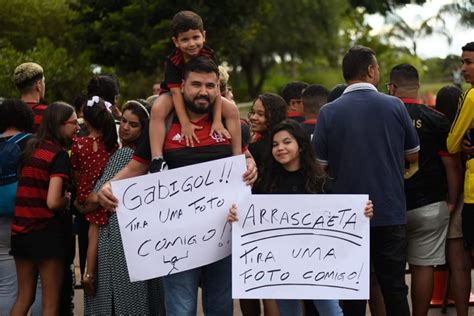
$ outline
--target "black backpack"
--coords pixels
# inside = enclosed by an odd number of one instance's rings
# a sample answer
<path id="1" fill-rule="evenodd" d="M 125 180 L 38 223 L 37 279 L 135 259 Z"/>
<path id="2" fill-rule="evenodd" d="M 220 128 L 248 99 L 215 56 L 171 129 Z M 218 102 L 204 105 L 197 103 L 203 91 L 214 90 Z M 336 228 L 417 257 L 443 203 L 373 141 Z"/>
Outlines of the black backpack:
<path id="1" fill-rule="evenodd" d="M 18 143 L 30 135 L 27 133 L 18 133 L 8 139 L 4 136 L 0 134 L 0 216 L 11 216 L 14 212 L 16 190 L 18 183 L 18 166 L 21 157 L 22 151 Z"/>

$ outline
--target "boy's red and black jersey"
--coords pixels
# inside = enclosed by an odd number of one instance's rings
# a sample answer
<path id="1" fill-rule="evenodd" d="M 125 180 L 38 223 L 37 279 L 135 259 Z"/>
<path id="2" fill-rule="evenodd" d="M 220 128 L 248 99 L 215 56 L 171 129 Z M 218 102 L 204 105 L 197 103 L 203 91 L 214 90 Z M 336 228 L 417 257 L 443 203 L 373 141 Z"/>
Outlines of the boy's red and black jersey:
<path id="1" fill-rule="evenodd" d="M 50 210 L 47 205 L 47 198 L 50 179 L 54 177 L 60 177 L 68 181 L 70 174 L 70 165 L 68 153 L 62 147 L 51 142 L 47 141 L 36 148 L 31 158 L 25 163 L 21 169 L 15 202 L 15 211 L 11 226 L 12 230 L 12 234 L 28 233 L 34 231 L 44 229 L 55 215 L 56 211 Z"/>
<path id="2" fill-rule="evenodd" d="M 43 112 L 46 110 L 47 106 L 47 105 L 42 104 L 35 102 L 26 102 L 26 103 L 32 110 L 34 114 L 34 119 L 33 132 L 36 133 L 37 133 L 42 120 Z"/>
<path id="3" fill-rule="evenodd" d="M 405 189 L 407 205 L 407 209 L 409 210 L 440 201 L 446 200 L 447 194 L 447 183 L 445 169 L 441 157 L 449 155 L 446 148 L 446 141 L 450 128 L 450 122 L 443 114 L 428 106 L 421 104 L 416 100 L 412 99 L 401 99 L 405 104 L 417 132 L 420 140 L 419 163 L 419 170 L 411 177 L 405 180 Z"/>
<path id="4" fill-rule="evenodd" d="M 198 121 L 191 121 L 196 125 L 203 127 L 199 130 L 194 131 L 199 140 L 199 143 L 194 142 L 194 147 L 188 147 L 181 138 L 181 126 L 176 116 L 174 116 L 172 123 L 166 135 L 163 149 L 164 159 L 167 163 L 170 169 L 181 167 L 227 157 L 232 156 L 231 144 L 229 140 L 221 138 L 215 133 L 210 137 L 210 133 L 212 122 L 208 115 Z M 148 136 L 146 136 L 141 139 L 134 154 L 133 159 L 139 162 L 144 163 L 151 161 L 151 150 Z M 145 135 L 149 135 L 147 130 Z"/>
<path id="5" fill-rule="evenodd" d="M 184 78 L 184 65 L 185 65 L 182 51 L 176 48 L 172 54 L 168 56 L 165 62 L 165 72 L 164 79 L 161 83 L 160 88 L 160 94 L 162 93 L 169 92 L 171 88 L 180 87 Z M 218 65 L 217 58 L 214 51 L 205 45 L 199 52 L 199 56 L 207 57 L 211 59 Z"/>

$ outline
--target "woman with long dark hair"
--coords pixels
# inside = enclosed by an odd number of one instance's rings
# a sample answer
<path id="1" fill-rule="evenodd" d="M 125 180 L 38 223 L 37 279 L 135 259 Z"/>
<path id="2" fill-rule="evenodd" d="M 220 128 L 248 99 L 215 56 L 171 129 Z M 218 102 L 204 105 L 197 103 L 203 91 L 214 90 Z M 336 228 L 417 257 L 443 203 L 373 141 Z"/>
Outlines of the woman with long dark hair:
<path id="1" fill-rule="evenodd" d="M 95 296 L 85 296 L 85 315 L 109 315 L 113 314 L 122 315 L 154 315 L 163 314 L 161 282 L 157 279 L 135 282 L 130 282 L 116 213 L 111 213 L 106 225 L 101 226 L 99 232 L 98 253 L 97 284 Z M 131 159 L 137 144 L 141 137 L 146 137 L 143 132 L 148 126 L 150 111 L 150 105 L 145 100 L 132 100 L 125 103 L 119 129 L 119 137 L 122 145 L 109 160 L 101 178 L 97 182 L 93 191 L 88 197 L 84 207 L 85 211 L 98 208 L 99 206 L 97 193 L 102 185 L 114 177 Z"/>
<path id="2" fill-rule="evenodd" d="M 73 107 L 63 102 L 55 102 L 48 106 L 44 114 L 37 136 L 29 141 L 25 150 L 19 180 L 15 204 L 15 211 L 12 222 L 11 253 L 15 260 L 18 279 L 18 294 L 10 315 L 26 315 L 35 297 L 35 291 L 38 274 L 40 275 L 42 284 L 42 307 L 44 315 L 59 315 L 59 309 L 65 259 L 68 252 L 68 237 L 65 219 L 66 210 L 69 204 L 69 197 L 66 193 L 70 176 L 70 168 L 69 157 L 66 150 L 79 127 Z"/>
<path id="3" fill-rule="evenodd" d="M 275 126 L 269 134 L 270 142 L 265 149 L 263 165 L 253 191 L 256 194 L 318 194 L 325 193 L 325 188 L 326 176 L 321 168 L 317 163 L 315 157 L 309 138 L 306 133 L 297 122 L 290 120 L 284 120 Z M 343 315 L 337 300 L 312 300 L 320 315 L 331 316 L 336 316 Z M 298 300 L 277 300 L 280 315 L 290 315 L 295 316 L 302 315 L 302 303 Z M 237 209 L 234 205 L 230 212 L 228 219 L 231 222 L 237 220 Z M 373 215 L 372 204 L 370 200 L 367 204 L 365 215 L 369 217 Z"/>
<path id="4" fill-rule="evenodd" d="M 263 156 L 265 149 L 270 141 L 270 132 L 274 126 L 287 118 L 287 106 L 285 100 L 278 95 L 270 93 L 266 93 L 258 96 L 255 100 L 248 114 L 249 123 L 251 132 L 251 138 L 249 146 L 249 150 L 254 158 L 258 168 L 262 165 Z"/>

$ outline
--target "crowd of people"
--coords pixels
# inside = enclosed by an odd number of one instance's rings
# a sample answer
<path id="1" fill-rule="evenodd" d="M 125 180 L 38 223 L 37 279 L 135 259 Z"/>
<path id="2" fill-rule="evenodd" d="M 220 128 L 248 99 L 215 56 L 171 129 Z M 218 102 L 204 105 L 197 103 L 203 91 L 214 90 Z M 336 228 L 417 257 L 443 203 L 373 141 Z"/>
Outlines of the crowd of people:
<path id="1" fill-rule="evenodd" d="M 71 105 L 62 101 L 43 104 L 46 88 L 43 67 L 33 62 L 22 63 L 14 70 L 13 79 L 21 97 L 6 99 L 0 105 L 0 315 L 62 315 L 73 314 L 72 298 L 75 283 L 72 265 L 77 247 L 85 315 L 196 315 L 198 287 L 202 288 L 203 310 L 206 315 L 233 315 L 231 257 L 197 268 L 146 281 L 130 282 L 116 212 L 118 201 L 112 192 L 110 182 L 241 154 L 245 155 L 247 169 L 242 177 L 255 194 L 369 194 L 365 215 L 370 218 L 370 247 L 371 281 L 369 306 L 373 315 L 427 315 L 434 286 L 434 268 L 447 263 L 451 272 L 451 289 L 458 316 L 468 315 L 471 280 L 471 251 L 474 246 L 474 235 L 470 225 L 474 220 L 473 160 L 474 88 L 462 93 L 459 87 L 447 86 L 438 91 L 435 108 L 424 105 L 419 98 L 420 80 L 416 67 L 404 63 L 392 67 L 386 93 L 378 91 L 380 72 L 375 52 L 368 47 L 354 46 L 344 56 L 341 69 L 346 82 L 330 90 L 322 85 L 293 81 L 284 86 L 280 94 L 263 93 L 255 99 L 246 119 L 241 119 L 228 82 L 229 75 L 218 63 L 214 51 L 205 45 L 205 34 L 202 19 L 192 11 L 180 11 L 174 17 L 171 24 L 175 49 L 166 60 L 164 81 L 154 89 L 159 95 L 127 101 L 120 106 L 119 83 L 115 75 L 95 75 L 86 85 L 86 92 L 78 94 Z M 367 302 L 363 300 L 240 300 L 242 315 L 264 315 L 365 315 Z M 474 41 L 462 47 L 462 75 L 474 87 Z M 412 275 L 411 288 L 412 312 L 409 307 L 405 274 L 407 262 Z M 238 221 L 238 204 L 229 209 L 229 222 Z"/>

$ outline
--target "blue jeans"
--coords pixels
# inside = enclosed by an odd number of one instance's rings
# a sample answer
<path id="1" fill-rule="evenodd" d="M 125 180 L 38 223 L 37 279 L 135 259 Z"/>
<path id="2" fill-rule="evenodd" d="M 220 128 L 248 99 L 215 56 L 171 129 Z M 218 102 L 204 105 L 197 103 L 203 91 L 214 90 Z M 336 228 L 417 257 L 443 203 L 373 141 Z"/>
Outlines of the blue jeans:
<path id="1" fill-rule="evenodd" d="M 281 316 L 302 316 L 303 314 L 300 300 L 290 299 L 278 299 L 276 300 L 278 307 Z"/>
<path id="2" fill-rule="evenodd" d="M 334 316 L 343 316 L 343 313 L 338 300 L 313 300 L 313 303 L 316 308 L 321 316 L 323 315 Z"/>
<path id="3" fill-rule="evenodd" d="M 165 296 L 165 306 L 167 316 L 196 316 L 198 285 L 202 286 L 202 305 L 205 316 L 232 316 L 233 312 L 233 304 L 231 292 L 231 255 L 219 261 L 201 267 L 163 277 L 163 284 Z"/>
<path id="4" fill-rule="evenodd" d="M 343 316 L 342 309 L 340 308 L 338 300 L 313 300 L 314 305 L 318 311 L 319 315 L 324 316 Z M 280 313 L 281 316 L 299 316 L 303 315 L 302 309 L 301 307 L 302 305 L 300 300 L 288 300 L 279 299 L 277 302 Z"/>

